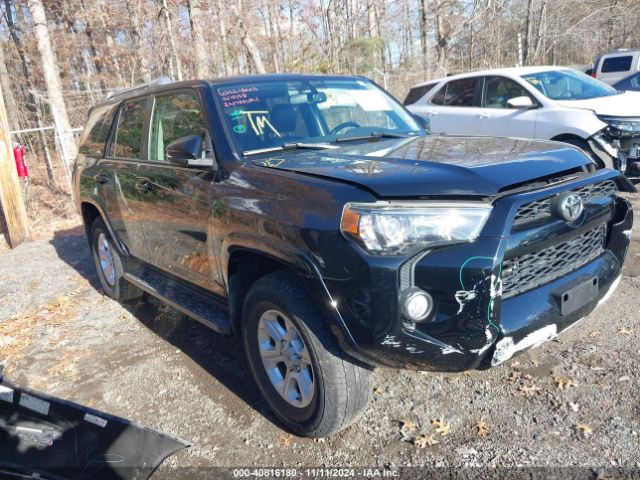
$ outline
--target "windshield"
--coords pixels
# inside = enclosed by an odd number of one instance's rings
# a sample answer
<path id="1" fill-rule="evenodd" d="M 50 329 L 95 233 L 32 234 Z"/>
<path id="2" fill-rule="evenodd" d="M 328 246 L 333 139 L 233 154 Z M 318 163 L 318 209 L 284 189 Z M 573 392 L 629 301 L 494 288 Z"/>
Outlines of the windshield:
<path id="1" fill-rule="evenodd" d="M 358 79 L 308 79 L 296 81 L 273 80 L 254 83 L 241 83 L 217 87 L 215 91 L 223 112 L 223 119 L 238 150 L 244 153 L 291 144 L 324 144 L 345 139 L 370 135 L 393 134 L 417 135 L 424 132 L 410 114 L 389 95 L 369 81 Z"/>
<path id="2" fill-rule="evenodd" d="M 583 73 L 568 69 L 543 72 L 521 76 L 526 80 L 544 95 L 553 100 L 580 100 L 613 95 L 618 93 L 615 89 Z"/>

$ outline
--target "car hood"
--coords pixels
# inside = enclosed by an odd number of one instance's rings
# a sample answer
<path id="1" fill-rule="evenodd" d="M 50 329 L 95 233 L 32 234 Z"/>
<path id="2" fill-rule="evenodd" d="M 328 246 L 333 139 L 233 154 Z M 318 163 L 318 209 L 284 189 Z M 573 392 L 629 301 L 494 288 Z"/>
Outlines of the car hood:
<path id="1" fill-rule="evenodd" d="M 584 109 L 590 110 L 599 115 L 621 117 L 636 117 L 640 116 L 640 92 L 626 91 L 626 92 L 611 96 L 600 97 L 584 100 L 564 100 L 556 102 L 564 107 Z"/>
<path id="2" fill-rule="evenodd" d="M 510 186 L 555 174 L 587 164 L 591 161 L 576 148 L 563 143 L 535 141 L 511 138 L 480 137 L 427 136 L 383 140 L 325 150 L 287 152 L 254 160 L 254 164 L 264 167 L 290 171 L 343 181 L 361 186 L 384 198 L 447 196 L 493 196 Z"/>

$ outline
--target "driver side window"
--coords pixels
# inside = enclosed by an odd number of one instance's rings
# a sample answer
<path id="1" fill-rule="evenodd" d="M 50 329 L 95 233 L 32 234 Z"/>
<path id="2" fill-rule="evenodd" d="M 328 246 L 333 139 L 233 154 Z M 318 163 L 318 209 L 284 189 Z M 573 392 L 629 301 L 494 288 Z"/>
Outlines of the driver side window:
<path id="1" fill-rule="evenodd" d="M 158 161 L 165 161 L 166 149 L 169 144 L 183 137 L 202 134 L 206 131 L 206 125 L 199 101 L 194 92 L 183 92 L 156 97 L 151 121 L 149 143 L 149 160 Z"/>
<path id="2" fill-rule="evenodd" d="M 492 77 L 485 77 L 483 92 L 483 108 L 509 108 L 507 103 L 510 99 L 522 96 L 528 96 L 534 103 L 535 101 L 527 91 L 521 86 L 515 82 L 505 77 L 494 76 Z"/>

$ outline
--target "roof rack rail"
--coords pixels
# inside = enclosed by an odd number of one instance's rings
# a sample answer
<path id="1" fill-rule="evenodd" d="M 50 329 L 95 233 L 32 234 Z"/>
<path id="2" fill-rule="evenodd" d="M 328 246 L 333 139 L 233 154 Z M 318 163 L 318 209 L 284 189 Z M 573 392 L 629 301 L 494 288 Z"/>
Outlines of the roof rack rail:
<path id="1" fill-rule="evenodd" d="M 166 85 L 174 82 L 170 77 L 163 76 L 145 83 L 135 85 L 131 87 L 126 88 L 113 91 L 107 94 L 106 98 L 111 99 L 126 94 L 130 94 L 139 90 L 143 91 L 155 86 Z"/>

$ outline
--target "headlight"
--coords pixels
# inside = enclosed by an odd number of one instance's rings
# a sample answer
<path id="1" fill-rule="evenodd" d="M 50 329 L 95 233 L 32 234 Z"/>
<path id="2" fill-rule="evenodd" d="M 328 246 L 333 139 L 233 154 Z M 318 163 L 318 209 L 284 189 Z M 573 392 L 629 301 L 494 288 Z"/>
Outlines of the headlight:
<path id="1" fill-rule="evenodd" d="M 381 202 L 373 204 L 348 204 L 344 207 L 341 223 L 341 231 L 347 236 L 354 239 L 370 253 L 380 255 L 401 255 L 420 247 L 425 247 L 460 242 L 469 242 L 476 239 L 491 212 L 491 206 L 483 203 L 471 203 L 447 204 L 432 202 L 400 203 Z"/>
<path id="2" fill-rule="evenodd" d="M 615 129 L 619 130 L 623 132 L 633 133 L 637 132 L 640 133 L 640 118 L 629 118 L 611 117 L 601 116 L 600 119 L 611 127 Z"/>

